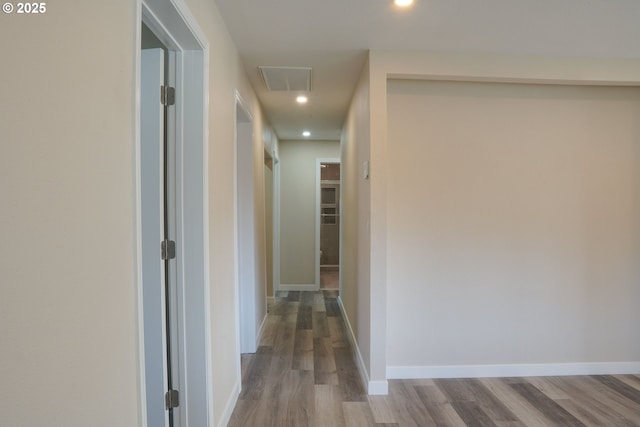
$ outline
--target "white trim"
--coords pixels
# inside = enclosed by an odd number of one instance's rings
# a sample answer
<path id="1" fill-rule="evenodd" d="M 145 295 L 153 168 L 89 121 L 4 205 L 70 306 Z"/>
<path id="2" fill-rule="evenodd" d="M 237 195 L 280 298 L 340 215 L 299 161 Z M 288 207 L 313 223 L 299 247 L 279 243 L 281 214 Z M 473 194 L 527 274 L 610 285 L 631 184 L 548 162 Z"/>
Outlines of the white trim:
<path id="1" fill-rule="evenodd" d="M 255 201 L 256 188 L 255 153 L 255 140 L 254 119 L 250 108 L 236 89 L 234 105 L 235 118 L 234 125 L 234 183 L 235 255 L 234 264 L 236 280 L 236 318 L 239 335 L 238 361 L 240 353 L 252 353 L 256 351 L 255 342 L 258 335 L 256 314 L 258 309 L 257 305 L 257 291 L 259 270 L 257 260 L 257 207 Z M 250 130 L 250 137 L 245 141 L 245 130 Z M 238 207 L 244 203 L 248 205 L 241 211 Z M 240 122 L 239 111 L 244 116 Z M 237 370 L 241 374 L 240 363 Z M 238 195 L 244 195 L 241 200 Z M 239 163 L 243 169 L 238 168 Z M 242 150 L 247 150 L 244 155 Z"/>
<path id="2" fill-rule="evenodd" d="M 388 381 L 384 380 L 386 381 L 368 381 L 368 385 L 367 389 L 369 395 L 387 395 L 389 394 L 388 385 Z"/>
<path id="3" fill-rule="evenodd" d="M 371 381 L 368 374 L 362 355 L 358 346 L 357 341 L 342 301 L 340 295 L 337 299 L 338 303 L 340 309 L 346 326 L 348 339 L 354 351 L 357 366 L 363 386 L 366 388 L 369 395 L 388 395 L 388 381 Z"/>
<path id="4" fill-rule="evenodd" d="M 275 297 L 273 296 L 267 296 L 267 304 L 274 304 L 275 302 Z"/>
<path id="5" fill-rule="evenodd" d="M 260 345 L 260 343 L 268 322 L 268 314 L 265 314 L 265 315 L 258 330 L 258 332 L 256 338 L 256 344 L 255 342 L 256 350 Z"/>
<path id="6" fill-rule="evenodd" d="M 317 285 L 313 284 L 279 284 L 278 289 L 281 291 L 317 291 L 318 289 Z"/>
<path id="7" fill-rule="evenodd" d="M 142 258 L 142 235 L 141 172 L 140 162 L 141 156 L 141 144 L 140 140 L 141 128 L 140 112 L 141 106 L 141 96 L 140 92 L 141 82 L 141 41 L 142 19 L 142 0 L 137 0 L 136 5 L 136 24 L 135 67 L 134 126 L 134 179 L 135 192 L 134 196 L 135 216 L 135 243 L 134 262 L 136 278 L 137 339 L 138 399 L 138 405 L 139 423 L 141 427 L 147 427 L 146 402 L 145 355 L 144 350 L 144 312 Z"/>
<path id="8" fill-rule="evenodd" d="M 221 416 L 220 421 L 217 425 L 219 427 L 224 427 L 228 425 L 230 421 L 233 411 L 237 403 L 241 390 L 240 382 L 236 382 L 230 395 L 229 399 L 228 399 Z"/>
<path id="9" fill-rule="evenodd" d="M 209 44 L 199 30 L 195 33 L 199 41 L 203 42 L 203 53 L 202 57 L 203 63 L 204 78 L 203 85 L 203 107 L 204 111 L 203 126 L 204 143 L 202 160 L 203 174 L 203 192 L 204 196 L 203 205 L 204 230 L 203 237 L 203 251 L 205 260 L 204 273 L 205 338 L 205 356 L 207 360 L 205 369 L 208 410 L 207 426 L 213 426 L 214 420 L 213 394 L 212 335 L 211 327 L 212 323 L 211 315 L 212 311 L 211 300 L 211 274 L 209 261 L 210 259 L 210 233 L 209 220 L 210 216 L 209 207 L 209 165 L 208 161 L 209 155 L 209 125 L 208 121 L 209 111 Z M 191 15 L 188 22 L 194 19 Z"/>
<path id="10" fill-rule="evenodd" d="M 273 185 L 273 228 L 272 232 L 273 236 L 273 296 L 280 290 L 280 164 L 278 154 L 278 148 L 275 147 L 280 142 L 274 142 Z"/>
<path id="11" fill-rule="evenodd" d="M 140 343 L 140 424 L 144 427 L 149 423 L 146 417 L 146 393 L 144 379 L 144 336 L 142 284 L 141 235 L 142 218 L 140 202 L 141 198 L 140 143 L 140 109 L 139 88 L 141 83 L 140 54 L 140 30 L 142 21 L 149 26 L 169 50 L 170 56 L 173 51 L 178 59 L 176 66 L 176 87 L 181 95 L 176 110 L 176 161 L 183 161 L 176 171 L 176 206 L 178 239 L 195 255 L 188 260 L 180 257 L 178 288 L 178 301 L 182 309 L 179 321 L 182 325 L 178 338 L 179 342 L 180 386 L 186 400 L 176 424 L 185 426 L 193 422 L 212 427 L 214 416 L 212 394 L 213 387 L 212 376 L 211 308 L 209 254 L 208 127 L 209 92 L 209 45 L 206 37 L 183 0 L 137 0 L 136 25 L 137 29 L 136 50 L 135 162 L 136 174 L 136 264 L 138 287 L 138 332 Z M 186 197 L 183 186 L 193 185 L 200 191 L 191 197 Z M 185 214 L 191 216 L 188 229 L 185 229 Z M 188 279 L 192 284 L 186 292 L 184 284 Z M 193 173 L 189 176 L 185 172 L 185 166 Z M 191 154 L 185 155 L 187 145 Z"/>
<path id="12" fill-rule="evenodd" d="M 388 379 L 421 379 L 444 378 L 466 378 L 552 376 L 591 375 L 640 375 L 640 362 L 603 362 L 601 363 L 570 363 L 548 364 L 515 364 L 493 365 L 461 365 L 439 366 L 388 366 L 386 371 Z"/>

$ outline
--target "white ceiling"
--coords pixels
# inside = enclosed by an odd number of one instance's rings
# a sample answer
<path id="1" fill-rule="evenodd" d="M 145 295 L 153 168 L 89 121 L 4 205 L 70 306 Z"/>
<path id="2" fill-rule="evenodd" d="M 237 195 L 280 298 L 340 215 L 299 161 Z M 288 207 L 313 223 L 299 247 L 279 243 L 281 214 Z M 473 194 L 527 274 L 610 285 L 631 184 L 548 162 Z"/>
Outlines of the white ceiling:
<path id="1" fill-rule="evenodd" d="M 640 0 L 416 0 L 411 10 L 397 10 L 389 0 L 215 0 L 239 51 L 248 75 L 269 120 L 281 140 L 300 139 L 303 128 L 311 130 L 313 139 L 338 140 L 350 99 L 366 58 L 368 49 L 469 52 L 546 56 L 574 56 L 620 58 L 640 58 Z M 313 86 L 307 106 L 300 106 L 295 103 L 295 94 L 282 92 L 267 92 L 257 72 L 258 65 L 313 67 Z"/>

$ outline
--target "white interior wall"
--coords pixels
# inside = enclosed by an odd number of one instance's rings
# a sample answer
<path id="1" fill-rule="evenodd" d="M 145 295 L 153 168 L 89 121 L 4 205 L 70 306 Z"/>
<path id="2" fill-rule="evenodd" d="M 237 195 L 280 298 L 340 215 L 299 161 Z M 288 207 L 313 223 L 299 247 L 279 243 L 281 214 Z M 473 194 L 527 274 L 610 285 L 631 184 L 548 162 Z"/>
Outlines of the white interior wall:
<path id="1" fill-rule="evenodd" d="M 135 2 L 78 3 L 60 2 L 36 19 L 23 19 L 14 13 L 0 15 L 0 47 L 4 58 L 0 65 L 0 89 L 3 101 L 0 107 L 0 169 L 2 173 L 0 231 L 7 244 L 0 246 L 0 377 L 0 411 L 3 426 L 91 426 L 139 425 L 141 412 L 138 388 L 138 319 L 136 311 L 134 140 L 136 13 Z"/>
<path id="2" fill-rule="evenodd" d="M 387 362 L 390 367 L 438 367 L 455 365 L 584 364 L 640 361 L 640 343 L 635 338 L 640 316 L 634 306 L 640 299 L 638 259 L 640 247 L 640 133 L 636 122 L 640 114 L 640 89 L 627 88 L 390 81 L 388 96 L 388 277 L 388 299 Z M 436 375 L 438 370 L 423 370 Z"/>
<path id="3" fill-rule="evenodd" d="M 315 263 L 320 260 L 315 260 L 315 242 L 316 218 L 315 214 L 316 198 L 316 158 L 340 158 L 340 145 L 338 141 L 321 141 L 307 140 L 305 141 L 279 141 L 280 178 L 280 284 L 310 286 L 315 285 Z"/>

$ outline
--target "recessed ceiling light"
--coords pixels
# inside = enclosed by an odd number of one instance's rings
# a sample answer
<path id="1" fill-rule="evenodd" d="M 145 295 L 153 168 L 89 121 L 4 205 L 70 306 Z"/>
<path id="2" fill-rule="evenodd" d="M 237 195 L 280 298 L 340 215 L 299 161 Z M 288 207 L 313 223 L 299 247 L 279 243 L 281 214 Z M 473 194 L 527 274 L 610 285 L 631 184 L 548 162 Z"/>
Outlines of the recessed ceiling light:
<path id="1" fill-rule="evenodd" d="M 407 7 L 412 5 L 413 4 L 413 0 L 394 0 L 394 4 L 397 6 L 402 7 Z"/>
<path id="2" fill-rule="evenodd" d="M 302 135 L 305 137 L 309 137 L 311 135 L 310 131 L 303 131 Z"/>
<path id="3" fill-rule="evenodd" d="M 296 100 L 298 103 L 303 104 L 307 103 L 308 99 L 306 96 L 302 95 L 301 95 L 297 97 Z"/>

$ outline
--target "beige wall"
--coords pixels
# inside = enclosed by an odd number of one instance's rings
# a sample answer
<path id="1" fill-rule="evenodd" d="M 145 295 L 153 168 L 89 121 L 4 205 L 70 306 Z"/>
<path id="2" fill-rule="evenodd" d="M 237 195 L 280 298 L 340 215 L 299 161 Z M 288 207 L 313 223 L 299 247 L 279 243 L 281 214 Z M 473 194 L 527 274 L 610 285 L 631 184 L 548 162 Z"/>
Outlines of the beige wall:
<path id="1" fill-rule="evenodd" d="M 63 2 L 47 9 L 46 15 L 23 20 L 17 15 L 0 14 L 0 45 L 4 59 L 0 64 L 0 89 L 4 101 L 0 107 L 1 165 L 2 170 L 0 231 L 9 243 L 0 249 L 0 361 L 0 410 L 3 425 L 94 426 L 136 426 L 140 422 L 137 307 L 135 205 L 135 69 L 137 12 L 136 2 L 78 3 Z M 268 132 L 257 101 L 245 77 L 236 52 L 213 1 L 186 0 L 205 35 L 210 47 L 209 110 L 209 265 L 210 269 L 213 408 L 215 426 L 231 408 L 241 380 L 237 342 L 234 255 L 234 91 L 238 89 L 254 116 L 259 189 L 262 189 L 262 136 Z M 264 221 L 258 223 L 259 247 L 264 248 Z M 264 268 L 264 249 L 258 256 Z M 255 197 L 263 203 L 262 190 Z"/>
<path id="2" fill-rule="evenodd" d="M 7 244 L 0 245 L 0 410 L 3 426 L 135 426 L 139 423 L 138 362 L 134 211 L 134 80 L 135 2 L 58 2 L 41 16 L 0 15 L 0 49 L 4 54 L 0 66 L 0 89 L 3 101 L 0 106 L 1 181 L 0 233 Z"/>
<path id="3" fill-rule="evenodd" d="M 371 133 L 370 137 L 372 174 L 371 179 L 371 266 L 370 295 L 371 315 L 371 378 L 386 378 L 388 371 L 392 376 L 398 374 L 387 362 L 387 354 L 397 353 L 396 349 L 388 348 L 386 340 L 392 335 L 388 330 L 387 311 L 399 309 L 387 297 L 395 284 L 387 276 L 387 237 L 392 237 L 387 228 L 388 196 L 388 182 L 390 175 L 387 165 L 388 154 L 392 148 L 387 131 L 387 79 L 392 78 L 419 80 L 542 83 L 557 83 L 583 85 L 631 85 L 640 86 L 640 60 L 571 58 L 522 57 L 482 54 L 430 53 L 392 51 L 371 51 L 369 58 Z M 584 308 L 576 308 L 577 301 L 570 309 L 577 310 Z M 423 375 L 424 371 L 408 373 Z M 625 370 L 624 365 L 614 369 Z M 474 375 L 469 371 L 466 375 Z"/>
<path id="4" fill-rule="evenodd" d="M 370 121 L 369 116 L 370 103 L 369 92 L 369 68 L 366 64 L 352 100 L 341 138 L 341 152 L 342 230 L 341 294 L 341 298 L 347 319 L 353 331 L 356 342 L 366 370 L 370 370 L 370 310 L 369 303 L 370 289 L 369 285 L 370 247 L 368 230 L 370 217 L 369 180 L 364 179 L 362 174 L 364 162 L 369 160 Z"/>
<path id="5" fill-rule="evenodd" d="M 279 141 L 280 175 L 280 284 L 311 285 L 315 284 L 315 245 L 316 215 L 315 211 L 316 199 L 316 158 L 340 158 L 340 146 L 338 141 L 307 141 Z"/>
<path id="6" fill-rule="evenodd" d="M 504 364 L 627 362 L 640 361 L 640 343 L 636 338 L 640 315 L 636 307 L 640 297 L 638 261 L 640 254 L 640 189 L 640 89 L 597 87 L 395 81 L 390 81 L 388 95 L 388 290 L 388 366 L 428 366 Z"/>

